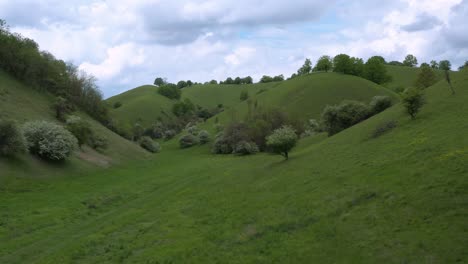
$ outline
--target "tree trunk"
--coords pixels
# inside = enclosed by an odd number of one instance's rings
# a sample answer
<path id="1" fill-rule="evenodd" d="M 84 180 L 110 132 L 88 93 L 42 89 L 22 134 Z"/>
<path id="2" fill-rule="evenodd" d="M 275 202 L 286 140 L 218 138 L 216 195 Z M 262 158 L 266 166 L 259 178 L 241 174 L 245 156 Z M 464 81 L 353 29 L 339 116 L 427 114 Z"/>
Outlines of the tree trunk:
<path id="1" fill-rule="evenodd" d="M 288 152 L 284 152 L 284 156 L 287 161 L 289 159 L 288 154 Z"/>

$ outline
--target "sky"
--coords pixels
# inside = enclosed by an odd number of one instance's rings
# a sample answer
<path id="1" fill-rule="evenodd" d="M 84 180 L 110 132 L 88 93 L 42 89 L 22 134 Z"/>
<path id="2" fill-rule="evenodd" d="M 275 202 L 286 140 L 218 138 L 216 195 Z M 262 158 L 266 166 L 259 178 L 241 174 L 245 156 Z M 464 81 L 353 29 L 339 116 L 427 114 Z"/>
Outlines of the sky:
<path id="1" fill-rule="evenodd" d="M 287 78 L 302 65 L 305 59 L 309 58 L 315 63 L 322 54 L 332 56 L 342 53 L 366 59 L 374 55 L 383 56 L 388 61 L 395 60 L 402 61 L 407 54 L 414 54 L 420 63 L 448 59 L 456 69 L 468 59 L 468 0 L 361 0 L 294 0 L 282 1 L 248 0 L 82 0 L 67 1 L 58 0 L 0 0 L 0 18 L 6 20 L 12 30 L 35 40 L 42 50 L 47 50 L 60 59 L 74 63 L 81 69 L 97 77 L 99 86 L 106 98 L 144 84 L 152 84 L 156 77 L 165 77 L 170 83 L 185 80 L 200 82 L 237 77 L 251 76 L 258 81 L 262 76 L 284 74 Z"/>

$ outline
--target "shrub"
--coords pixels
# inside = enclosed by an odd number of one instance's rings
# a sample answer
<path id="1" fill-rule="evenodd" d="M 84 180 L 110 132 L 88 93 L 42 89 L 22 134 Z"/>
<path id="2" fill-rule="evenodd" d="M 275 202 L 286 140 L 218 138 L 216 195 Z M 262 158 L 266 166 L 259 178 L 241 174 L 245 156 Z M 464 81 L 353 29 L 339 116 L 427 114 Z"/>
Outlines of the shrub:
<path id="1" fill-rule="evenodd" d="M 248 155 L 257 153 L 259 151 L 258 146 L 254 143 L 252 142 L 242 141 L 238 143 L 237 143 L 233 151 L 233 153 L 240 155 Z"/>
<path id="2" fill-rule="evenodd" d="M 198 135 L 199 131 L 198 127 L 195 125 L 187 127 L 187 131 L 188 133 L 193 135 L 196 136 Z"/>
<path id="3" fill-rule="evenodd" d="M 93 137 L 93 133 L 90 127 L 89 123 L 81 119 L 80 117 L 71 115 L 67 118 L 66 122 L 66 126 L 67 130 L 71 132 L 77 139 L 78 140 L 78 144 L 80 147 L 84 144 L 88 144 L 92 137 Z"/>
<path id="4" fill-rule="evenodd" d="M 427 66 L 422 66 L 416 80 L 415 81 L 415 86 L 422 89 L 426 88 L 431 86 L 437 82 L 437 77 L 435 72 L 431 67 Z"/>
<path id="5" fill-rule="evenodd" d="M 223 134 L 221 133 L 222 134 L 218 134 L 215 140 L 212 148 L 212 152 L 215 154 L 231 154 L 233 151 L 233 149 L 227 140 L 225 139 Z"/>
<path id="6" fill-rule="evenodd" d="M 289 151 L 296 145 L 298 138 L 293 128 L 289 126 L 284 126 L 275 130 L 271 135 L 267 137 L 267 145 L 271 150 L 272 152 L 277 153 L 285 157 L 286 161 L 289 157 Z"/>
<path id="7" fill-rule="evenodd" d="M 175 103 L 172 108 L 172 112 L 178 117 L 190 115 L 194 112 L 195 108 L 195 105 L 187 98 L 182 101 Z"/>
<path id="8" fill-rule="evenodd" d="M 214 126 L 215 131 L 219 133 L 220 132 L 224 130 L 224 126 L 222 124 L 216 123 Z"/>
<path id="9" fill-rule="evenodd" d="M 392 106 L 392 101 L 390 97 L 388 96 L 377 96 L 373 97 L 370 103 L 370 111 L 373 113 L 371 114 L 376 114 L 381 112 Z"/>
<path id="10" fill-rule="evenodd" d="M 203 130 L 198 133 L 199 142 L 202 144 L 205 144 L 209 142 L 210 140 L 210 134 L 205 130 Z"/>
<path id="11" fill-rule="evenodd" d="M 188 134 L 183 136 L 179 139 L 179 143 L 181 148 L 189 148 L 197 144 L 198 144 L 198 138 L 191 134 Z"/>
<path id="12" fill-rule="evenodd" d="M 166 84 L 164 85 L 159 87 L 158 89 L 158 93 L 170 99 L 174 99 L 176 100 L 180 99 L 181 95 L 181 92 L 179 88 L 174 84 Z"/>
<path id="13" fill-rule="evenodd" d="M 116 109 L 121 107 L 122 105 L 122 103 L 118 101 L 119 102 L 115 102 L 113 105 L 113 108 Z"/>
<path id="14" fill-rule="evenodd" d="M 155 139 L 163 138 L 164 136 L 165 127 L 163 123 L 159 122 L 155 122 L 150 128 L 145 129 L 144 134 L 145 135 Z"/>
<path id="15" fill-rule="evenodd" d="M 395 128 L 397 126 L 397 122 L 392 120 L 378 125 L 375 129 L 372 134 L 372 138 L 376 138 Z"/>
<path id="16" fill-rule="evenodd" d="M 352 101 L 343 101 L 340 105 L 334 106 L 327 106 L 322 113 L 321 117 L 324 130 L 328 132 L 329 136 L 333 135 L 366 119 L 369 117 L 370 111 L 368 106 L 360 102 Z"/>
<path id="17" fill-rule="evenodd" d="M 38 155 L 43 158 L 56 161 L 64 159 L 71 155 L 78 143 L 78 140 L 74 137 L 72 133 L 67 130 L 63 127 L 46 121 L 27 122 L 23 127 L 23 132 L 30 152 Z"/>
<path id="18" fill-rule="evenodd" d="M 53 108 L 55 112 L 56 118 L 61 121 L 65 121 L 65 116 L 70 113 L 74 111 L 74 107 L 73 104 L 66 99 L 62 97 L 57 97 L 53 105 Z"/>
<path id="19" fill-rule="evenodd" d="M 249 98 L 248 91 L 244 90 L 242 92 L 241 90 L 240 97 L 240 101 L 244 101 L 248 99 Z"/>
<path id="20" fill-rule="evenodd" d="M 161 147 L 160 147 L 159 143 L 153 141 L 153 139 L 147 136 L 143 136 L 140 140 L 140 146 L 145 149 L 149 151 L 149 152 L 156 153 L 160 152 Z"/>
<path id="21" fill-rule="evenodd" d="M 166 141 L 171 139 L 176 135 L 176 131 L 171 129 L 164 131 L 163 138 L 164 136 L 164 140 L 166 140 Z"/>
<path id="22" fill-rule="evenodd" d="M 425 104 L 425 100 L 422 92 L 418 89 L 412 88 L 413 89 L 409 89 L 403 94 L 402 101 L 404 106 L 407 112 L 411 117 L 413 119 L 415 119 L 416 115 L 420 110 L 423 105 Z"/>
<path id="23" fill-rule="evenodd" d="M 17 153 L 21 153 L 26 150 L 26 146 L 24 137 L 21 131 L 18 127 L 15 122 L 7 120 L 0 120 L 0 156 L 11 156 Z"/>
<path id="24" fill-rule="evenodd" d="M 93 135 L 89 140 L 89 146 L 96 150 L 102 149 L 101 150 L 108 148 L 108 142 L 106 138 L 102 136 L 97 135 Z"/>

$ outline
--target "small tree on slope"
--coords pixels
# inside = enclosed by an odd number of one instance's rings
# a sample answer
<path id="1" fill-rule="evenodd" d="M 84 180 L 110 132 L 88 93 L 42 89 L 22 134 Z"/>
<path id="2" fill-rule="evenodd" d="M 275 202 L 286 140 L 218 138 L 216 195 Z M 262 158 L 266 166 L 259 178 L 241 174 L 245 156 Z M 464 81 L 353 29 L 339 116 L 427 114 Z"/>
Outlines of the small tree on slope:
<path id="1" fill-rule="evenodd" d="M 425 104 L 425 100 L 422 91 L 418 89 L 417 89 L 412 88 L 405 92 L 402 99 L 403 104 L 407 112 L 411 117 L 413 119 L 415 119 L 416 115 L 420 110 L 423 105 Z"/>
<path id="2" fill-rule="evenodd" d="M 275 153 L 277 153 L 285 157 L 286 161 L 289 157 L 288 152 L 296 145 L 298 138 L 293 128 L 289 126 L 284 126 L 280 128 L 275 130 L 274 130 L 272 134 L 267 137 L 267 146 Z"/>

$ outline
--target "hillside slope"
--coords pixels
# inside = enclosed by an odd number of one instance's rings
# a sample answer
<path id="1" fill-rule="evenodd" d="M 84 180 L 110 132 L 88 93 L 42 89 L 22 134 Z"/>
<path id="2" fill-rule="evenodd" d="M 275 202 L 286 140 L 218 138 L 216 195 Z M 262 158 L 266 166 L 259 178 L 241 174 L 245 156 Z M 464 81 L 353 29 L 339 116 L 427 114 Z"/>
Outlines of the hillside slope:
<path id="1" fill-rule="evenodd" d="M 203 147 L 180 150 L 170 144 L 153 161 L 136 163 L 126 168 L 116 168 L 97 174 L 38 182 L 30 179 L 11 179 L 1 186 L 2 215 L 0 227 L 0 263 L 67 263 L 281 263 L 464 263 L 468 261 L 468 210 L 468 124 L 466 120 L 468 113 L 468 76 L 466 72 L 454 74 L 452 80 L 457 93 L 452 97 L 446 83 L 442 82 L 426 90 L 428 102 L 414 122 L 405 114 L 400 104 L 332 137 L 317 141 L 312 138 L 303 140 L 287 162 L 278 156 L 263 154 L 248 157 L 216 156 Z M 371 136 L 376 127 L 391 120 L 397 121 L 397 127 L 376 139 Z"/>
<path id="2" fill-rule="evenodd" d="M 386 65 L 387 72 L 392 78 L 391 82 L 382 85 L 394 91 L 402 91 L 409 87 L 413 87 L 417 77 L 420 71 L 419 67 L 396 66 L 394 65 Z M 437 79 L 442 80 L 444 76 L 444 71 L 436 70 Z"/>
<path id="3" fill-rule="evenodd" d="M 93 131 L 107 139 L 109 143 L 108 148 L 100 153 L 90 149 L 86 148 L 73 157 L 70 162 L 66 162 L 63 164 L 51 164 L 40 160 L 27 154 L 18 156 L 15 160 L 0 158 L 0 176 L 13 175 L 35 175 L 62 174 L 66 172 L 99 166 L 107 167 L 112 164 L 118 164 L 129 159 L 129 157 L 142 157 L 146 156 L 146 152 L 136 145 L 122 138 L 109 130 L 93 119 L 82 113 L 78 112 L 74 115 L 79 115 L 91 124 Z M 21 124 L 28 121 L 43 120 L 57 122 L 52 109 L 53 97 L 35 90 L 26 86 L 12 78 L 0 70 L 0 118 L 11 119 L 16 121 Z"/>

